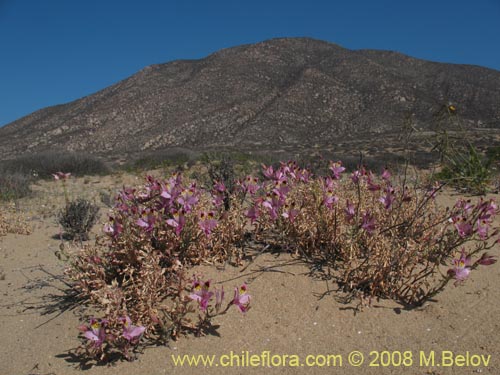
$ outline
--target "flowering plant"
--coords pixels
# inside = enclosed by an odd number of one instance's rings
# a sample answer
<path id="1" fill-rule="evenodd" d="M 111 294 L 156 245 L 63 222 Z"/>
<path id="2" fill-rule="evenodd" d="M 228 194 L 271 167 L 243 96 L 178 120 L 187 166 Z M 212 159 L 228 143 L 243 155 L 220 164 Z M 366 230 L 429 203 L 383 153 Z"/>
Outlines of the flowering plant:
<path id="1" fill-rule="evenodd" d="M 349 173 L 340 161 L 330 163 L 327 176 L 316 176 L 295 162 L 281 163 L 277 166 L 262 166 L 262 178 L 247 176 L 233 182 L 231 192 L 225 182 L 215 181 L 211 189 L 201 188 L 195 180 L 186 182 L 178 172 L 164 180 L 148 176 L 143 187 L 122 189 L 95 246 L 85 246 L 73 259 L 67 271 L 80 298 L 89 302 L 103 312 L 103 318 L 93 322 L 83 330 L 88 354 L 100 355 L 117 349 L 126 357 L 143 340 L 165 341 L 189 332 L 199 335 L 209 328 L 214 317 L 225 314 L 233 305 L 243 314 L 249 310 L 251 298 L 246 283 L 235 289 L 233 298 L 225 303 L 225 289 L 212 287 L 212 282 L 196 276 L 190 281 L 186 276 L 186 269 L 201 263 L 232 263 L 239 266 L 248 254 L 246 250 L 251 244 L 281 249 L 310 262 L 313 270 L 337 282 L 343 302 L 359 298 L 362 304 L 375 298 L 391 298 L 407 306 L 418 306 L 439 292 L 453 279 L 456 285 L 464 282 L 476 268 L 493 264 L 496 259 L 485 252 L 496 244 L 499 231 L 492 222 L 499 209 L 494 201 L 482 199 L 475 203 L 461 199 L 451 208 L 443 208 L 437 202 L 442 186 L 426 187 L 408 184 L 405 175 L 401 180 L 387 168 L 377 174 L 360 167 Z"/>

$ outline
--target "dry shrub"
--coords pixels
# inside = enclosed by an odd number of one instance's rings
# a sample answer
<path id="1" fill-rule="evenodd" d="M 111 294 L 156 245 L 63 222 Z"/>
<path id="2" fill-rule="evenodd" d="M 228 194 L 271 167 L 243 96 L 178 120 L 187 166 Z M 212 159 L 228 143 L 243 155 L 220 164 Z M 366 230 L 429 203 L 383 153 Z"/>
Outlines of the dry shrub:
<path id="1" fill-rule="evenodd" d="M 6 173 L 15 174 L 15 173 L 38 178 L 47 179 L 52 178 L 52 174 L 58 171 L 71 171 L 73 176 L 96 175 L 110 174 L 110 168 L 100 159 L 91 155 L 82 153 L 60 152 L 47 151 L 35 154 L 26 154 L 13 159 L 0 161 L 0 171 Z"/>
<path id="2" fill-rule="evenodd" d="M 3 206 L 0 210 L 0 236 L 3 236 L 9 233 L 18 234 L 22 234 L 26 235 L 31 234 L 31 229 L 26 220 L 26 218 L 19 214 L 14 207 Z"/>
<path id="3" fill-rule="evenodd" d="M 406 186 L 404 182 L 397 183 L 386 170 L 384 178 L 362 170 L 355 171 L 351 178 L 337 180 L 330 177 L 307 183 L 294 183 L 280 206 L 273 224 L 265 235 L 277 237 L 282 245 L 293 250 L 313 262 L 328 267 L 328 273 L 335 279 L 348 300 L 357 297 L 369 299 L 376 297 L 389 298 L 411 306 L 420 305 L 440 291 L 454 277 L 453 270 L 449 273 L 443 272 L 443 267 L 449 266 L 454 256 L 459 259 L 466 243 L 474 243 L 468 250 L 467 257 L 471 257 L 495 245 L 489 239 L 498 232 L 490 226 L 497 209 L 495 202 L 482 200 L 476 204 L 460 199 L 453 208 L 442 208 L 437 205 L 435 197 L 440 187 L 429 190 Z M 287 212 L 293 208 L 297 211 L 293 220 Z M 475 269 L 480 263 L 469 266 Z"/>
<path id="4" fill-rule="evenodd" d="M 103 229 L 106 234 L 94 247 L 86 247 L 76 256 L 67 272 L 82 299 L 90 302 L 104 313 L 105 320 L 92 322 L 96 328 L 84 327 L 85 336 L 92 341 L 97 332 L 106 332 L 116 339 L 106 342 L 112 350 L 118 350 L 128 358 L 131 341 L 124 341 L 119 334 L 125 317 L 143 327 L 149 340 L 165 341 L 186 332 L 201 333 L 210 327 L 210 318 L 226 311 L 233 303 L 242 311 L 247 311 L 249 299 L 243 284 L 225 309 L 221 311 L 222 291 L 210 292 L 210 282 L 194 281 L 190 288 L 186 273 L 190 266 L 202 263 L 226 262 L 241 263 L 246 242 L 253 241 L 291 252 L 305 259 L 337 282 L 347 301 L 357 298 L 367 302 L 374 298 L 390 298 L 410 306 L 420 305 L 441 290 L 454 278 L 456 283 L 463 282 L 474 268 L 494 263 L 495 259 L 483 252 L 494 245 L 492 238 L 499 233 L 491 224 L 498 209 L 494 202 L 482 200 L 476 203 L 460 200 L 451 208 L 440 208 L 434 200 L 441 187 L 422 189 L 395 178 L 386 170 L 379 176 L 360 168 L 347 177 L 341 162 L 330 163 L 328 177 L 316 177 L 293 162 L 280 164 L 276 169 L 263 166 L 263 182 L 251 175 L 235 182 L 231 194 L 222 181 L 215 181 L 211 191 L 200 189 L 195 182 L 184 182 L 179 173 L 165 180 L 148 177 L 144 186 L 137 188 L 126 188 L 119 194 L 108 222 Z M 102 342 L 97 346 L 86 346 L 87 354 L 104 354 Z M 200 313 L 196 320 L 192 300 L 198 301 Z M 215 306 L 209 305 L 212 295 L 216 297 Z M 229 205 L 224 204 L 228 196 L 231 201 Z"/>
<path id="5" fill-rule="evenodd" d="M 17 172 L 9 172 L 3 171 L 0 166 L 0 201 L 10 201 L 19 199 L 30 195 L 32 191 L 31 188 L 31 184 L 34 180 L 34 177 L 29 175 Z"/>
<path id="6" fill-rule="evenodd" d="M 96 222 L 98 217 L 99 207 L 88 200 L 80 198 L 67 203 L 65 207 L 58 213 L 58 221 L 64 230 L 64 236 L 69 239 L 82 240 L 88 240 L 90 231 Z"/>
<path id="7" fill-rule="evenodd" d="M 116 337 L 116 330 L 123 326 L 120 321 L 125 316 L 144 327 L 150 340 L 162 342 L 188 332 L 199 334 L 210 327 L 210 319 L 219 312 L 222 301 L 210 308 L 202 304 L 203 298 L 208 298 L 204 303 L 208 304 L 211 296 L 218 292 L 211 292 L 206 285 L 200 295 L 200 315 L 196 318 L 192 295 L 188 295 L 190 281 L 185 275 L 186 267 L 203 262 L 223 262 L 239 251 L 230 249 L 241 240 L 245 220 L 239 213 L 237 204 L 228 210 L 224 209 L 222 191 L 208 192 L 198 188 L 195 183 L 185 184 L 177 173 L 164 182 L 148 176 L 145 186 L 140 189 L 125 188 L 117 198 L 112 215 L 104 228 L 107 237 L 100 239 L 96 245 L 84 247 L 75 257 L 67 271 L 80 298 L 90 302 L 105 314 L 106 333 Z M 122 347 L 113 340 L 108 346 L 100 345 L 97 352 L 95 346 L 84 346 L 86 355 L 102 355 L 117 350 L 128 357 L 128 348 Z M 235 303 L 231 300 L 228 307 Z"/>

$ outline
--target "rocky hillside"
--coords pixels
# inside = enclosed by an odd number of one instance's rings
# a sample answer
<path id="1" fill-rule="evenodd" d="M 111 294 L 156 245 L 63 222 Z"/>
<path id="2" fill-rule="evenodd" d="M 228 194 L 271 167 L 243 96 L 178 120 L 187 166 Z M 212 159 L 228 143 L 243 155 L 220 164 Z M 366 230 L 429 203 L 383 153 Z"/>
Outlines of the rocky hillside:
<path id="1" fill-rule="evenodd" d="M 179 147 L 201 150 L 216 147 L 229 147 L 252 150 L 303 147 L 327 147 L 352 140 L 388 140 L 399 132 L 408 115 L 412 114 L 416 126 L 424 129 L 434 126 L 433 115 L 441 106 L 450 102 L 456 105 L 468 127 L 500 130 L 500 72 L 482 67 L 438 63 L 415 59 L 395 52 L 368 50 L 349 50 L 334 44 L 306 38 L 283 38 L 221 50 L 201 60 L 181 60 L 147 67 L 127 79 L 94 94 L 69 103 L 42 109 L 0 128 L 0 157 L 7 158 L 20 153 L 59 149 L 90 152 L 105 155 L 119 155 Z"/>

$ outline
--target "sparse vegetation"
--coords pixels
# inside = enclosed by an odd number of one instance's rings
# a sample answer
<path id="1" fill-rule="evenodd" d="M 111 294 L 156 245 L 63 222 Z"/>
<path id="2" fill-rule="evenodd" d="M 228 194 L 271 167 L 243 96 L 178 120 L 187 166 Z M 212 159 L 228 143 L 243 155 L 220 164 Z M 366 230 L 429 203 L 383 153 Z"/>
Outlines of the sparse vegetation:
<path id="1" fill-rule="evenodd" d="M 229 210 L 230 206 L 230 197 L 234 190 L 235 175 L 234 162 L 228 154 L 223 154 L 219 155 L 215 154 L 205 154 L 204 160 L 208 169 L 208 175 L 213 189 L 217 189 L 222 196 L 224 206 L 225 210 Z"/>
<path id="2" fill-rule="evenodd" d="M 39 179 L 51 179 L 56 172 L 63 171 L 71 171 L 73 176 L 96 175 L 105 175 L 111 172 L 110 168 L 101 160 L 92 156 L 78 153 L 56 152 L 45 152 L 45 153 L 26 155 L 13 159 L 0 161 L 0 201 L 13 200 L 27 196 L 31 193 L 31 189 L 30 185 Z"/>
<path id="3" fill-rule="evenodd" d="M 0 170 L 0 201 L 7 201 L 19 199 L 27 196 L 31 193 L 31 189 L 30 185 L 36 179 L 30 175 L 17 172 L 8 172 Z"/>
<path id="4" fill-rule="evenodd" d="M 69 239 L 82 240 L 80 241 L 88 240 L 90 231 L 98 219 L 99 208 L 94 204 L 87 200 L 83 199 L 78 199 L 67 203 L 65 207 L 58 213 L 58 221 L 64 230 L 64 236 Z"/>
<path id="5" fill-rule="evenodd" d="M 443 106 L 436 116 L 437 127 L 436 130 L 436 137 L 434 149 L 439 152 L 441 164 L 441 170 L 434 176 L 439 180 L 449 183 L 457 188 L 470 193 L 483 194 L 490 189 L 493 175 L 492 164 L 492 158 L 481 154 L 477 148 L 470 142 L 464 127 L 461 123 L 456 106 L 451 105 L 447 106 Z"/>
<path id="6" fill-rule="evenodd" d="M 410 185 L 405 177 L 396 178 L 385 168 L 379 176 L 360 166 L 349 175 L 341 162 L 329 162 L 327 176 L 316 176 L 293 161 L 275 167 L 263 165 L 262 178 L 249 176 L 233 182 L 234 190 L 226 196 L 220 181 L 206 190 L 194 181 L 185 181 L 179 172 L 164 180 L 148 176 L 144 185 L 136 188 L 125 188 L 119 194 L 109 221 L 104 228 L 106 238 L 82 249 L 71 262 L 67 272 L 79 297 L 102 312 L 103 316 L 81 330 L 86 333 L 82 353 L 100 358 L 116 350 L 129 359 L 129 349 L 140 342 L 118 339 L 126 321 L 140 328 L 146 340 L 154 342 L 178 338 L 183 333 L 203 334 L 211 325 L 210 319 L 235 305 L 245 312 L 250 301 L 244 285 L 224 310 L 219 309 L 224 295 L 222 290 L 210 291 L 210 282 L 195 278 L 190 289 L 186 271 L 193 265 L 204 263 L 242 263 L 248 254 L 246 249 L 254 244 L 292 253 L 310 263 L 312 272 L 335 281 L 339 298 L 346 302 L 357 299 L 365 305 L 377 298 L 393 299 L 408 307 L 417 307 L 441 291 L 452 280 L 457 284 L 465 281 L 472 270 L 495 263 L 496 259 L 485 252 L 494 245 L 499 230 L 492 225 L 498 209 L 494 201 L 481 200 L 475 203 L 461 199 L 451 208 L 441 208 L 434 202 L 442 186 L 428 190 L 418 185 Z M 227 184 L 226 166 L 220 170 L 218 165 L 209 177 L 224 179 Z M 197 320 L 193 314 L 192 301 L 197 301 L 200 312 Z M 208 308 L 212 296 L 216 299 L 215 307 Z M 231 200 L 228 206 L 223 203 L 226 197 Z"/>
<path id="7" fill-rule="evenodd" d="M 110 173 L 110 169 L 102 160 L 87 154 L 63 152 L 46 152 L 42 153 L 25 155 L 14 159 L 7 160 L 0 162 L 0 170 L 6 173 L 17 173 L 38 178 L 47 179 L 52 178 L 52 174 L 58 171 L 71 171 L 73 176 L 96 175 L 102 175 Z"/>
<path id="8" fill-rule="evenodd" d="M 9 233 L 20 234 L 31 234 L 31 229 L 26 220 L 20 213 L 16 212 L 15 207 L 2 206 L 0 209 L 0 236 L 3 236 Z"/>
<path id="9" fill-rule="evenodd" d="M 152 153 L 141 154 L 141 157 L 134 160 L 126 164 L 123 168 L 130 171 L 142 171 L 160 168 L 177 167 L 181 167 L 185 165 L 191 165 L 198 159 L 198 153 L 187 149 L 179 148 L 158 150 Z"/>

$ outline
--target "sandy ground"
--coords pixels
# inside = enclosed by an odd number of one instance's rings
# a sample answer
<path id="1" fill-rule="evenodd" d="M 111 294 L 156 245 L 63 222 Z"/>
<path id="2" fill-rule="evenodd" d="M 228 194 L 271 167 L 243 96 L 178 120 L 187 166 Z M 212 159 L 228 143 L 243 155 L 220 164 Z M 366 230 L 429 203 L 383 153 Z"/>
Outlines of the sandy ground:
<path id="1" fill-rule="evenodd" d="M 246 280 L 252 299 L 252 308 L 245 316 L 235 310 L 216 318 L 213 323 L 219 326 L 214 333 L 201 338 L 185 337 L 167 346 L 148 348 L 133 362 L 120 361 L 110 366 L 96 366 L 83 370 L 88 374 L 239 374 L 248 373 L 297 374 L 305 372 L 316 374 L 500 374 L 500 263 L 474 272 L 462 287 L 450 286 L 433 301 L 418 309 L 406 310 L 393 301 L 380 301 L 358 313 L 354 305 L 341 304 L 328 292 L 333 286 L 308 276 L 309 267 L 287 255 L 262 254 L 244 270 L 231 267 L 221 270 L 206 265 L 195 270 L 224 285 L 227 291 Z M 38 192 L 35 197 L 20 202 L 18 209 L 28 216 L 34 232 L 29 236 L 11 234 L 0 238 L 0 269 L 5 275 L 0 280 L 0 375 L 66 375 L 82 371 L 68 351 L 80 344 L 77 328 L 79 308 L 63 311 L 56 304 L 66 287 L 59 278 L 66 264 L 54 255 L 60 244 L 54 209 L 63 205 L 62 187 L 54 182 L 43 182 L 35 187 Z M 76 179 L 69 182 L 70 195 L 99 199 L 100 193 L 118 188 L 124 183 L 140 183 L 134 175 Z M 172 357 L 176 355 L 216 355 L 213 367 L 175 366 Z M 244 366 L 243 359 L 254 355 L 265 356 L 269 352 L 271 366 Z M 321 366 L 327 355 L 337 355 L 336 366 L 309 367 L 305 361 L 307 356 Z M 349 363 L 349 353 L 359 351 L 365 358 L 359 368 Z M 405 358 L 407 366 L 396 366 L 399 353 Z M 287 365 L 276 366 L 283 362 L 283 355 L 288 355 Z M 230 352 L 240 357 L 239 362 L 233 357 L 231 366 Z M 295 355 L 299 356 L 301 363 L 295 368 Z M 457 361 L 451 366 L 444 366 L 451 363 L 451 355 Z M 434 366 L 428 361 L 434 352 Z M 392 356 L 395 361 L 387 363 L 388 356 Z M 350 359 L 359 360 L 355 353 Z"/>

